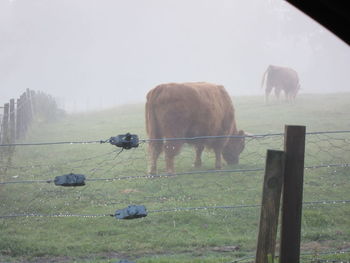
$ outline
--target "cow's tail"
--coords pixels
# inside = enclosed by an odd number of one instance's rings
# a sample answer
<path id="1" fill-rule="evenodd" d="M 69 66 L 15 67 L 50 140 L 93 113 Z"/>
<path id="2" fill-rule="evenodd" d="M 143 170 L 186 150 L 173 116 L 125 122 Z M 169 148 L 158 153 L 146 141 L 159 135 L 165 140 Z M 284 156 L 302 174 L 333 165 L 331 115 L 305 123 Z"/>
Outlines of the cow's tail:
<path id="1" fill-rule="evenodd" d="M 262 78 L 261 87 L 262 89 L 264 86 L 264 84 L 267 76 L 270 69 L 270 66 L 269 66 L 264 73 Z"/>
<path id="2" fill-rule="evenodd" d="M 152 92 L 150 92 L 147 96 L 147 98 L 145 110 L 146 130 L 147 134 L 148 134 L 149 138 L 153 139 L 156 138 L 156 134 L 158 127 L 156 116 L 153 111 L 154 111 L 154 107 L 152 107 Z"/>
<path id="3" fill-rule="evenodd" d="M 151 121 L 152 115 L 150 111 L 151 111 L 150 103 L 149 99 L 149 95 L 148 94 L 145 108 L 145 113 L 146 127 L 146 131 L 148 136 L 150 136 L 151 128 L 150 128 L 152 124 Z"/>

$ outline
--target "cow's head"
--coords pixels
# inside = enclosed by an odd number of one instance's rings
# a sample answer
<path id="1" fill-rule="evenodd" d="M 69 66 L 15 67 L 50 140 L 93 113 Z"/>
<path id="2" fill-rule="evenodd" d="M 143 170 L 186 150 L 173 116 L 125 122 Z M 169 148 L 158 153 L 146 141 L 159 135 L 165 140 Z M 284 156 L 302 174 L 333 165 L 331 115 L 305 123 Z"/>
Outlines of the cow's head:
<path id="1" fill-rule="evenodd" d="M 245 137 L 239 137 L 235 138 L 230 138 L 228 142 L 224 148 L 222 153 L 223 157 L 228 164 L 230 165 L 239 163 L 239 156 L 240 154 L 243 150 L 245 146 Z M 233 135 L 243 136 L 245 135 L 244 131 L 240 130 L 238 133 Z"/>

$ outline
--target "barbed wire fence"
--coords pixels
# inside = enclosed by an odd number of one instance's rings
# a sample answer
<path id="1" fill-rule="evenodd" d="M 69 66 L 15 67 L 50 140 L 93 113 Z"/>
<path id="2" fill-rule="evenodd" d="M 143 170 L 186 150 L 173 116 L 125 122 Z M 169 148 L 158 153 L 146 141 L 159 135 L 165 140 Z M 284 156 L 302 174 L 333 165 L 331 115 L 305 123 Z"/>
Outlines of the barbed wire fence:
<path id="1" fill-rule="evenodd" d="M 105 145 L 108 140 L 10 144 L 2 144 L 0 147 L 22 147 L 16 153 L 13 162 L 0 166 L 0 172 L 3 174 L 0 179 L 0 194 L 2 199 L 0 219 L 6 219 L 22 217 L 96 217 L 114 216 L 112 208 L 125 206 L 131 203 L 146 204 L 149 215 L 176 212 L 251 209 L 260 208 L 260 192 L 255 191 L 260 183 L 264 168 L 266 149 L 283 149 L 283 133 L 245 136 L 246 146 L 240 157 L 240 164 L 236 166 L 227 166 L 220 170 L 214 170 L 214 155 L 210 150 L 203 153 L 203 166 L 200 170 L 192 167 L 193 149 L 186 145 L 176 160 L 176 174 L 164 174 L 164 156 L 159 161 L 160 173 L 156 175 L 147 175 L 147 145 L 150 140 L 140 140 L 140 147 L 122 151 Z M 333 132 L 319 132 L 307 133 L 306 140 L 305 167 L 305 209 L 324 206 L 337 207 L 350 204 L 350 196 L 338 196 L 336 190 L 348 177 L 350 158 L 350 131 L 335 131 Z M 54 186 L 54 177 L 68 173 L 77 173 L 86 175 L 86 183 L 85 187 L 65 188 Z M 211 200 L 212 196 L 205 192 L 208 182 L 195 180 L 201 176 L 212 177 L 210 190 L 216 188 L 223 196 L 217 200 Z M 238 182 L 237 175 L 252 178 L 257 182 L 252 187 L 231 188 Z M 327 194 L 321 193 L 315 198 L 314 192 L 307 192 L 308 188 L 319 187 L 323 179 L 327 185 L 334 178 L 334 185 L 324 190 Z M 221 204 L 228 201 L 233 191 L 241 191 L 242 199 L 238 204 Z M 40 162 L 49 156 L 57 156 L 55 163 Z M 150 190 L 155 184 L 157 179 L 156 188 L 161 188 L 156 193 Z M 228 185 L 226 180 L 220 180 L 220 178 L 231 178 L 232 185 Z M 176 188 L 173 187 L 173 182 L 164 182 L 165 179 L 176 180 Z M 80 154 L 73 158 L 81 149 L 84 144 L 84 154 Z M 46 200 L 55 200 L 53 207 Z M 180 138 L 187 140 L 194 140 L 198 138 Z M 312 262 L 328 262 L 321 259 Z M 72 155 L 62 154 L 71 151 Z M 28 191 L 32 194 L 28 200 Z M 183 177 L 187 180 L 182 183 Z"/>

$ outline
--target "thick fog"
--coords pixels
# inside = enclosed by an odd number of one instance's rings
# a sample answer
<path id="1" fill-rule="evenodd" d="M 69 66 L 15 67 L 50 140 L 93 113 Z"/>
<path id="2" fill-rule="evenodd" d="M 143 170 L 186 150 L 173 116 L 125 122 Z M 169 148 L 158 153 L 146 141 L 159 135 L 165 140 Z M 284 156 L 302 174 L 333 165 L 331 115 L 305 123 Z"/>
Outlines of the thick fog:
<path id="1" fill-rule="evenodd" d="M 302 93 L 333 92 L 349 92 L 350 60 L 350 49 L 345 43 L 305 15 L 284 1 L 270 0 L 148 0 L 141 1 L 101 0 L 0 0 L 0 104 L 12 98 L 17 98 L 26 88 L 43 91 L 54 96 L 62 107 L 69 111 L 97 109 L 123 104 L 144 102 L 146 93 L 157 84 L 168 82 L 205 81 L 223 84 L 232 96 L 245 95 L 262 95 L 263 91 L 260 87 L 263 73 L 269 64 L 293 67 L 299 74 Z"/>

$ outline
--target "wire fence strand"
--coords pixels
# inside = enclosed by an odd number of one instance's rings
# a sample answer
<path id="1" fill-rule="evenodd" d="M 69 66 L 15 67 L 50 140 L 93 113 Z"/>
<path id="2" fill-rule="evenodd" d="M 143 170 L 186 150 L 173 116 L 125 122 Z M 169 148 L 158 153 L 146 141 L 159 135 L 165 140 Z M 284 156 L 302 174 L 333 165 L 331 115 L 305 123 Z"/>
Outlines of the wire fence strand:
<path id="1" fill-rule="evenodd" d="M 248 205 L 216 206 L 212 206 L 190 207 L 181 207 L 161 209 L 153 210 L 149 210 L 148 213 L 161 213 L 171 212 L 194 211 L 205 210 L 228 209 L 232 209 L 253 208 L 257 208 L 262 206 L 259 204 L 246 204 Z M 29 213 L 27 214 L 20 214 L 0 215 L 0 219 L 14 218 L 19 217 L 96 217 L 115 216 L 112 214 L 59 214 L 61 213 L 55 214 L 45 214 Z M 350 200 L 324 200 L 322 201 L 307 201 L 302 203 L 303 205 L 308 206 L 330 205 L 343 204 L 349 204 Z"/>
<path id="2" fill-rule="evenodd" d="M 206 174 L 229 173 L 238 173 L 259 172 L 264 171 L 264 168 L 255 168 L 253 169 L 242 169 L 222 170 L 218 170 L 196 171 L 192 171 L 170 174 L 151 174 L 136 176 L 122 176 L 110 178 L 87 178 L 85 181 L 95 182 L 100 181 L 114 182 L 116 181 L 134 179 L 144 179 L 165 178 L 174 177 L 178 176 L 196 174 Z M 14 184 L 43 183 L 52 183 L 55 181 L 49 179 L 47 180 L 32 180 L 10 181 L 0 182 L 0 185 Z M 349 167 L 350 164 L 329 164 L 321 165 L 307 166 L 303 168 L 307 170 L 310 169 L 331 168 L 340 167 L 340 168 Z"/>
<path id="3" fill-rule="evenodd" d="M 230 135 L 208 136 L 185 137 L 177 138 L 168 138 L 150 139 L 152 138 L 144 139 L 140 139 L 139 142 L 163 141 L 167 141 L 182 140 L 188 141 L 208 139 L 232 138 L 262 138 L 278 136 L 284 136 L 284 133 L 269 133 L 265 134 L 243 135 Z M 0 147 L 23 146 L 38 146 L 49 145 L 72 144 L 94 144 L 98 143 L 99 144 L 108 143 L 111 139 L 101 139 L 103 140 L 80 141 L 70 141 L 48 142 L 19 143 L 5 144 L 0 144 Z M 350 133 L 350 130 L 341 130 L 337 131 L 324 131 L 310 132 L 306 132 L 306 135 L 312 135 L 333 134 L 337 134 Z"/>
<path id="4" fill-rule="evenodd" d="M 7 147 L 24 146 L 35 146 L 54 145 L 58 145 L 71 144 L 69 145 L 78 144 L 99 144 L 106 143 L 106 140 L 95 140 L 91 141 L 69 141 L 51 142 L 46 142 L 28 143 L 20 143 L 4 144 L 0 144 L 0 147 Z"/>

